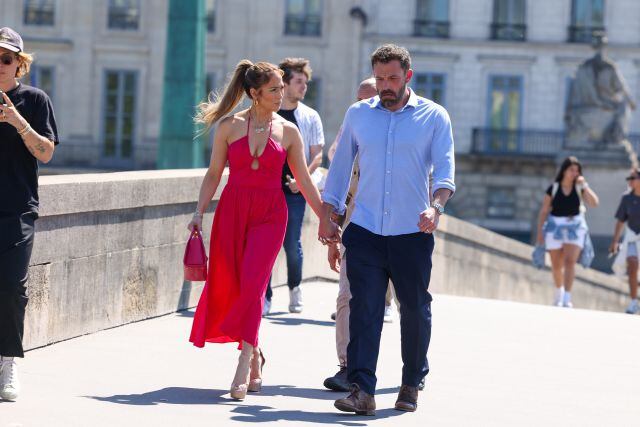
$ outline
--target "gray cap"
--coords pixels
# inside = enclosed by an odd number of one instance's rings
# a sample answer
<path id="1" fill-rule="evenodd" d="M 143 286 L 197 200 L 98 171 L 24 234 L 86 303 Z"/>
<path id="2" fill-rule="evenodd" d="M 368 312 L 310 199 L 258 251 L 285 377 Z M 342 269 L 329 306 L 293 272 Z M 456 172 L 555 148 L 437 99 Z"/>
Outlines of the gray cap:
<path id="1" fill-rule="evenodd" d="M 21 37 L 17 32 L 12 29 L 8 27 L 0 28 L 0 47 L 7 49 L 14 52 L 22 52 L 24 49 L 23 41 Z"/>

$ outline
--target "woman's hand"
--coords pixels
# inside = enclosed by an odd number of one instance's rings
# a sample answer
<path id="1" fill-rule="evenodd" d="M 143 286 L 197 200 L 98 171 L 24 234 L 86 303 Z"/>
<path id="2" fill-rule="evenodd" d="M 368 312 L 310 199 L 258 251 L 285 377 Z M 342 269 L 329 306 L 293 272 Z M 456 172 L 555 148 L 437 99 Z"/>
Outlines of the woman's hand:
<path id="1" fill-rule="evenodd" d="M 610 246 L 608 252 L 611 254 L 617 254 L 619 249 L 619 246 L 617 241 L 613 241 Z"/>
<path id="2" fill-rule="evenodd" d="M 540 232 L 537 236 L 536 243 L 537 246 L 543 246 L 544 244 L 544 238 L 542 234 Z"/>
<path id="3" fill-rule="evenodd" d="M 320 220 L 318 231 L 318 239 L 323 245 L 327 245 L 341 243 L 341 231 L 340 227 L 328 218 L 322 217 Z"/>
<path id="4" fill-rule="evenodd" d="M 194 214 L 194 215 L 189 224 L 188 223 L 188 228 L 192 233 L 194 229 L 201 231 L 202 229 L 202 216 L 197 214 Z"/>

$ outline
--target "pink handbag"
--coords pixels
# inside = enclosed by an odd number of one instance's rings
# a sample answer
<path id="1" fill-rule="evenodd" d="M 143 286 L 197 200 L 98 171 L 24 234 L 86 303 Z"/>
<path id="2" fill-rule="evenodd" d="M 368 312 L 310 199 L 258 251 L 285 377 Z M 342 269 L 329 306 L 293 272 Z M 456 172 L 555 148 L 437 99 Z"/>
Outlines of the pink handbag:
<path id="1" fill-rule="evenodd" d="M 189 281 L 205 281 L 207 277 L 207 263 L 208 259 L 206 253 L 201 233 L 195 227 L 191 234 L 186 246 L 183 260 L 184 268 L 184 280 Z"/>

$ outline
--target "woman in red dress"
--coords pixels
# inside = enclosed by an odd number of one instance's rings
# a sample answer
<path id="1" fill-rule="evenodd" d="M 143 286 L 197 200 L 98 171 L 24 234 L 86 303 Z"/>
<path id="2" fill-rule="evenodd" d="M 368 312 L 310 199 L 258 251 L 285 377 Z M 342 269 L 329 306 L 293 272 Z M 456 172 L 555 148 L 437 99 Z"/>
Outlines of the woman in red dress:
<path id="1" fill-rule="evenodd" d="M 205 342 L 238 342 L 241 351 L 237 368 L 231 387 L 231 398 L 243 400 L 247 391 L 259 391 L 261 386 L 261 373 L 264 357 L 258 346 L 258 334 L 266 287 L 278 252 L 283 242 L 287 219 L 287 207 L 281 187 L 281 175 L 284 162 L 288 162 L 305 198 L 315 213 L 320 217 L 321 203 L 319 192 L 312 182 L 307 170 L 301 137 L 296 127 L 276 114 L 280 107 L 283 95 L 282 71 L 274 64 L 244 60 L 237 65 L 231 80 L 220 97 L 213 102 L 200 104 L 196 120 L 209 128 L 220 120 L 216 130 L 210 164 L 202 182 L 197 209 L 188 227 L 201 229 L 202 216 L 216 191 L 228 160 L 230 174 L 215 211 L 211 239 L 208 278 L 195 313 L 190 340 L 196 346 L 203 347 Z M 250 108 L 226 117 L 242 99 L 244 93 L 254 102 Z M 322 225 L 325 237 L 337 238 L 337 227 L 331 223 Z"/>

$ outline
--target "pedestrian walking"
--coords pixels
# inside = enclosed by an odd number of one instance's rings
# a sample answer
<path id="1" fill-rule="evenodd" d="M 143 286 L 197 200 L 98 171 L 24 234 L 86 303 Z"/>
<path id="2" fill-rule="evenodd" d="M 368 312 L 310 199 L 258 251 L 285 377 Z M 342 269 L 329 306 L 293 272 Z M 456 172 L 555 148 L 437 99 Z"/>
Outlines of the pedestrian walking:
<path id="1" fill-rule="evenodd" d="M 630 297 L 630 302 L 625 312 L 629 314 L 636 314 L 640 312 L 638 301 L 638 260 L 640 236 L 640 170 L 634 168 L 626 179 L 630 190 L 622 197 L 615 215 L 616 221 L 613 239 L 609 249 L 610 254 L 616 255 L 613 265 L 614 272 L 621 276 L 627 273 Z M 619 244 L 621 235 L 624 239 Z"/>
<path id="2" fill-rule="evenodd" d="M 237 66 L 229 83 L 219 98 L 201 105 L 196 120 L 209 128 L 219 121 L 215 134 L 210 164 L 202 183 L 196 210 L 188 228 L 202 230 L 202 218 L 217 189 L 227 161 L 229 165 L 229 178 L 217 205 L 212 228 L 208 276 L 195 313 L 190 340 L 196 346 L 203 347 L 206 342 L 237 342 L 241 351 L 230 394 L 233 399 L 244 400 L 247 391 L 259 391 L 262 383 L 262 370 L 265 360 L 258 338 L 266 286 L 284 237 L 287 219 L 287 206 L 280 182 L 283 165 L 287 161 L 302 193 L 316 214 L 321 214 L 321 202 L 319 192 L 311 181 L 304 155 L 304 147 L 297 127 L 275 114 L 281 107 L 283 92 L 282 71 L 274 65 L 264 62 L 254 64 L 243 59 Z M 319 236 L 324 244 L 338 238 L 338 227 L 328 220 L 321 222 Z M 252 102 L 251 107 L 226 117 L 242 99 L 245 94 Z"/>
<path id="3" fill-rule="evenodd" d="M 572 298 L 572 291 L 575 274 L 575 266 L 588 238 L 588 228 L 584 215 L 586 205 L 590 207 L 597 207 L 599 203 L 598 196 L 590 187 L 583 175 L 582 165 L 576 157 L 570 156 L 563 161 L 552 184 L 547 188 L 538 217 L 537 234 L 537 245 L 544 246 L 550 255 L 552 266 L 552 275 L 555 286 L 553 304 L 557 306 L 569 308 L 573 307 Z"/>
<path id="4" fill-rule="evenodd" d="M 324 134 L 321 118 L 317 111 L 301 102 L 306 96 L 308 84 L 312 76 L 312 71 L 308 60 L 303 58 L 285 58 L 278 66 L 283 72 L 284 93 L 282 105 L 277 114 L 293 124 L 299 129 L 302 138 L 309 174 L 313 174 L 322 162 L 322 151 L 324 144 Z M 287 270 L 287 283 L 289 290 L 289 313 L 300 313 L 303 309 L 302 291 L 300 285 L 302 279 L 303 253 L 301 239 L 302 228 L 306 205 L 305 199 L 300 191 L 299 185 L 293 176 L 289 165 L 286 161 L 282 173 L 282 187 L 287 205 L 288 219 L 283 246 L 285 251 Z M 272 292 L 270 279 L 266 294 L 266 298 L 263 310 L 263 315 L 267 315 L 271 309 Z"/>
<path id="5" fill-rule="evenodd" d="M 17 364 L 15 358 L 24 358 L 23 341 L 25 313 L 28 300 L 27 289 L 28 270 L 34 241 L 35 222 L 38 217 L 38 162 L 50 162 L 58 141 L 57 126 L 51 101 L 45 92 L 22 83 L 18 80 L 29 72 L 33 57 L 24 51 L 24 45 L 21 36 L 9 27 L 0 28 L 0 228 L 0 398 L 7 400 L 16 400 L 20 392 Z"/>
<path id="6" fill-rule="evenodd" d="M 446 203 L 455 190 L 454 177 L 454 148 L 450 119 L 445 109 L 434 102 L 416 95 L 409 86 L 412 75 L 410 55 L 406 49 L 395 45 L 382 45 L 372 55 L 371 60 L 378 96 L 352 105 L 345 115 L 335 157 L 331 165 L 323 194 L 324 224 L 334 211 L 341 215 L 345 210 L 345 201 L 356 154 L 359 160 L 360 179 L 351 221 L 343 235 L 351 295 L 349 325 L 350 340 L 347 349 L 347 377 L 351 387 L 350 395 L 333 403 L 339 410 L 364 415 L 375 415 L 376 369 L 388 282 L 392 280 L 400 305 L 401 346 L 403 363 L 402 381 L 395 408 L 404 411 L 416 411 L 419 384 L 429 371 L 426 355 L 431 337 L 431 296 L 428 291 L 432 263 L 431 258 L 434 245 L 433 233 L 437 228 Z M 433 187 L 429 187 L 429 172 L 433 169 Z"/>

